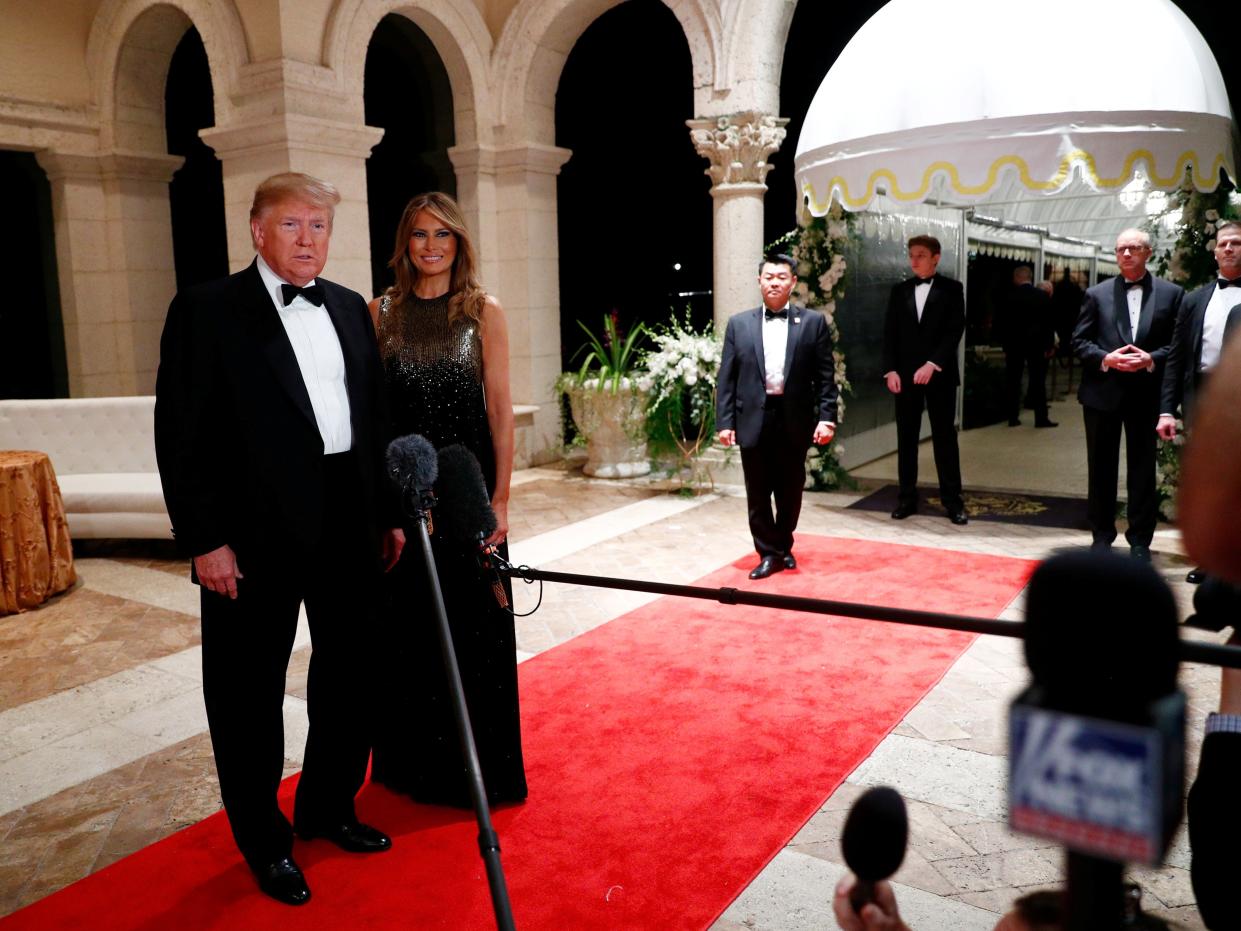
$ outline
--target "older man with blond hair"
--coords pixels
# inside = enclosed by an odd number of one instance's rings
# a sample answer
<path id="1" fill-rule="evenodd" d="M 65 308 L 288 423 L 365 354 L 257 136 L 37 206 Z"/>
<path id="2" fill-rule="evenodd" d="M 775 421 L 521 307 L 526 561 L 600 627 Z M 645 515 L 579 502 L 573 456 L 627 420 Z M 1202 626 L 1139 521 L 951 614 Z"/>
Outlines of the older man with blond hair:
<path id="1" fill-rule="evenodd" d="M 292 856 L 293 830 L 305 839 L 322 837 L 353 853 L 387 850 L 391 840 L 355 818 L 354 797 L 364 781 L 369 752 L 365 700 L 373 684 L 375 599 L 385 561 L 391 565 L 403 541 L 385 491 L 383 458 L 388 433 L 381 413 L 381 370 L 371 320 L 361 295 L 319 277 L 327 259 L 337 193 L 330 184 L 302 173 L 283 173 L 264 180 L 255 192 L 249 225 L 257 256 L 243 272 L 178 292 L 167 313 L 156 389 L 155 436 L 161 479 L 176 541 L 192 562 L 192 578 L 200 585 L 204 697 L 223 802 L 237 845 L 264 892 L 287 905 L 308 902 L 311 890 Z M 305 604 L 313 646 L 308 685 L 309 730 L 291 826 L 276 803 L 284 759 L 283 713 L 285 678 L 301 605 Z"/>

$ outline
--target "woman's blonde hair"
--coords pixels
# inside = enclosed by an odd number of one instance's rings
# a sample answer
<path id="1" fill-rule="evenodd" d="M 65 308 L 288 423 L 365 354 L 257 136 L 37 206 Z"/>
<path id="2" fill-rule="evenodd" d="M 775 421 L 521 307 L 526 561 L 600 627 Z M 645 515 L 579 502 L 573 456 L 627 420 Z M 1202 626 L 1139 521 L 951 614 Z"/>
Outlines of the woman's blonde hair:
<path id="1" fill-rule="evenodd" d="M 400 305 L 411 298 L 420 275 L 409 256 L 409 244 L 418 212 L 425 210 L 454 234 L 457 248 L 450 279 L 449 321 L 464 316 L 476 322 L 481 320 L 487 295 L 477 277 L 475 252 L 460 209 L 453 198 L 441 192 L 430 192 L 416 196 L 407 204 L 397 228 L 394 252 L 389 263 L 395 274 L 395 284 L 387 292 L 393 304 Z"/>

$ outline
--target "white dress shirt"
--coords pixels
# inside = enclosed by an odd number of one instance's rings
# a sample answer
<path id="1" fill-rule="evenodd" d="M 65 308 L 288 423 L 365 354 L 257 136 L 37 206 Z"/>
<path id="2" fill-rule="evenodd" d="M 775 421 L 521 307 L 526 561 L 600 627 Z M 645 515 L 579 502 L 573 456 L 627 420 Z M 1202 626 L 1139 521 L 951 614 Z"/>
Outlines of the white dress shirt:
<path id="1" fill-rule="evenodd" d="M 932 281 L 923 281 L 915 285 L 914 290 L 914 294 L 917 318 L 920 323 L 927 299 L 933 283 Z"/>
<path id="2" fill-rule="evenodd" d="M 1235 306 L 1241 302 L 1241 288 L 1235 287 L 1221 288 L 1217 286 L 1206 307 L 1203 323 L 1202 344 L 1199 365 L 1201 371 L 1210 371 L 1218 362 L 1223 342 L 1225 327 L 1230 313 Z"/>
<path id="3" fill-rule="evenodd" d="M 1143 294 L 1143 287 L 1129 287 L 1130 283 L 1126 279 L 1126 296 L 1130 323 L 1131 339 L 1136 339 L 1140 316 Z"/>
<path id="4" fill-rule="evenodd" d="M 786 317 L 769 317 L 765 309 L 762 329 L 765 373 L 765 392 L 770 395 L 782 395 L 784 391 L 784 370 L 788 337 L 788 320 L 787 315 L 790 311 L 790 306 L 786 303 L 784 310 Z"/>
<path id="5" fill-rule="evenodd" d="M 324 454 L 346 452 L 352 448 L 352 432 L 343 353 L 338 336 L 325 306 L 316 306 L 299 294 L 286 308 L 281 292 L 281 285 L 286 283 L 258 255 L 257 267 L 265 287 L 272 299 L 293 349 L 324 446 Z"/>

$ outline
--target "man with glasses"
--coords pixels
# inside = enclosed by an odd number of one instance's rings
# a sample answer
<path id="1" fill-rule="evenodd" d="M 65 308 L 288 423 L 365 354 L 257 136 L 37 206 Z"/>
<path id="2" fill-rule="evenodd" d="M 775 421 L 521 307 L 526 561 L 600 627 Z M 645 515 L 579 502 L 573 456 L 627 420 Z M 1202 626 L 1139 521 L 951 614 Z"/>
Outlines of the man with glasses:
<path id="1" fill-rule="evenodd" d="M 1149 561 L 1158 508 L 1155 473 L 1156 433 L 1163 373 L 1184 291 L 1179 286 L 1152 276 L 1145 268 L 1152 252 L 1149 234 L 1130 228 L 1117 236 L 1116 253 L 1120 274 L 1087 290 L 1073 335 L 1073 350 L 1083 365 L 1078 397 L 1083 407 L 1088 459 L 1088 518 L 1094 548 L 1109 549 L 1117 534 L 1115 526 L 1120 435 L 1125 434 L 1128 492 L 1126 537 L 1132 557 Z"/>

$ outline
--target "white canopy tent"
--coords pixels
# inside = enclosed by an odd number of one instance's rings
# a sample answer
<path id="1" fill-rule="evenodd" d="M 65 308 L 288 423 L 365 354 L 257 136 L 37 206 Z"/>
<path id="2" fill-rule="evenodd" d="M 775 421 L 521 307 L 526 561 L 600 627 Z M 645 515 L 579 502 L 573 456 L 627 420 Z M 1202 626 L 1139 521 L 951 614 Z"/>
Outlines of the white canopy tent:
<path id="1" fill-rule="evenodd" d="M 1220 71 L 1204 39 L 1171 0 L 1048 0 L 1019 17 L 1012 5 L 986 0 L 944 0 L 930 7 L 922 0 L 891 0 L 857 32 L 824 79 L 809 109 L 796 153 L 796 178 L 812 213 L 822 216 L 836 199 L 848 210 L 896 210 L 923 202 L 973 209 L 992 220 L 989 227 L 1031 226 L 1061 238 L 1098 243 L 1109 251 L 1118 231 L 1139 224 L 1162 205 L 1161 197 L 1190 177 L 1199 191 L 1215 190 L 1222 169 L 1235 178 L 1230 108 Z"/>

